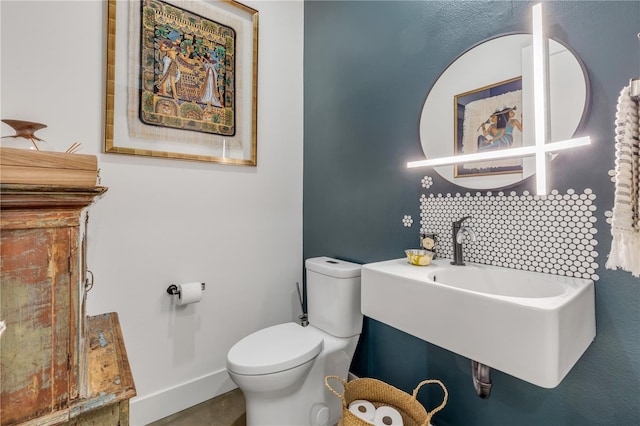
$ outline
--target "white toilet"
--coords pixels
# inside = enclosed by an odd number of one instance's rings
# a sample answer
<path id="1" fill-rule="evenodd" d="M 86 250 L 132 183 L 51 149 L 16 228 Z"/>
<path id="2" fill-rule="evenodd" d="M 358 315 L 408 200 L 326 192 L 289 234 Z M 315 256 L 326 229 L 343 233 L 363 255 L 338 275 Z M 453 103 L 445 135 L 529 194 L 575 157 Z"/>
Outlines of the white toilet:
<path id="1" fill-rule="evenodd" d="M 260 330 L 242 339 L 231 348 L 227 356 L 227 369 L 231 378 L 244 393 L 246 400 L 246 416 L 247 426 L 314 426 L 335 425 L 341 417 L 341 401 L 326 389 L 323 379 L 328 375 L 336 375 L 346 379 L 361 331 L 363 319 L 360 308 L 360 265 L 326 257 L 307 259 L 305 263 L 307 282 L 307 301 L 309 325 L 305 327 L 293 322 L 277 325 Z"/>

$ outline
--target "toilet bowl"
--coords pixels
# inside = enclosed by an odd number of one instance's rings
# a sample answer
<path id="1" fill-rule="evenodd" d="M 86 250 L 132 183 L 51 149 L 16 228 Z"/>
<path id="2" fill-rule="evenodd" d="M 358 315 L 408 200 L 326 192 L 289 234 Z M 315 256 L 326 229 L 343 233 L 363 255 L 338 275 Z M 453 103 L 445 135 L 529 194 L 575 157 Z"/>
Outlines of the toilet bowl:
<path id="1" fill-rule="evenodd" d="M 362 327 L 362 315 L 360 311 L 360 265 L 323 257 L 306 260 L 309 325 L 305 327 L 292 322 L 271 326 L 244 337 L 231 348 L 227 357 L 227 370 L 230 377 L 245 394 L 247 426 L 319 426 L 334 425 L 339 421 L 341 412 L 341 401 L 324 387 L 324 378 L 328 375 L 335 375 L 346 378 L 356 347 Z"/>
<path id="2" fill-rule="evenodd" d="M 227 355 L 227 370 L 234 381 L 239 387 L 247 392 L 278 392 L 282 391 L 291 392 L 302 382 L 311 369 L 314 360 L 322 350 L 323 340 L 321 336 L 307 330 L 296 323 L 291 322 L 270 327 L 259 331 L 244 338 L 234 345 Z M 265 375 L 269 375 L 269 379 L 265 380 Z"/>

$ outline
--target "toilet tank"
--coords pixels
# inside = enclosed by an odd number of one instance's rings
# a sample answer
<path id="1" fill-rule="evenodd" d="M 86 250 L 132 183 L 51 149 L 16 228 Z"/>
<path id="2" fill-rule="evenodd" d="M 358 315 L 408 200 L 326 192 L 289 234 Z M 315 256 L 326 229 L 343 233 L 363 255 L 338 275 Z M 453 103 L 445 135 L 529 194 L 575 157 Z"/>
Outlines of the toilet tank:
<path id="1" fill-rule="evenodd" d="M 327 257 L 308 258 L 305 263 L 306 275 L 308 319 L 310 324 L 336 337 L 350 337 L 361 334 L 363 318 L 361 311 L 361 265 Z"/>

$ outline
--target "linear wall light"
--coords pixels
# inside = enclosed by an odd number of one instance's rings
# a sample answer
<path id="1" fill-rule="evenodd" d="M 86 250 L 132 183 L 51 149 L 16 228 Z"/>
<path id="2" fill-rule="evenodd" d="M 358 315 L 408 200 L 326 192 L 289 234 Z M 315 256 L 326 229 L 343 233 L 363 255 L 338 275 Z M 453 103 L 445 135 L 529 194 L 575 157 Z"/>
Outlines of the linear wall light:
<path id="1" fill-rule="evenodd" d="M 532 8 L 533 70 L 534 102 L 534 134 L 535 146 L 537 149 L 535 157 L 536 181 L 536 191 L 538 195 L 547 194 L 547 177 L 548 155 L 542 149 L 548 140 L 548 99 L 547 95 L 549 86 L 548 81 L 549 76 L 548 57 L 548 41 L 545 37 L 543 25 L 542 4 L 536 4 Z"/>
<path id="2" fill-rule="evenodd" d="M 407 168 L 427 167 L 428 166 L 434 167 L 476 162 L 499 159 L 527 157 L 537 155 L 540 151 L 544 154 L 582 146 L 590 144 L 590 138 L 587 136 L 568 140 L 545 144 L 541 147 L 535 146 L 529 146 L 509 149 L 493 152 L 476 153 L 425 160 L 412 161 L 407 163 Z"/>

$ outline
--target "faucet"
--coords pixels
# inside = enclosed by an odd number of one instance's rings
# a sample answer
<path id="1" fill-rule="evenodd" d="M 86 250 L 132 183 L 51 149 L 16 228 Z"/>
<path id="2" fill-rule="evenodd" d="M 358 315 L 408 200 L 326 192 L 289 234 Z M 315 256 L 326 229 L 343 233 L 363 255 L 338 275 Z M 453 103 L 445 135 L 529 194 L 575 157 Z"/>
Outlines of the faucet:
<path id="1" fill-rule="evenodd" d="M 450 263 L 453 265 L 465 265 L 463 258 L 463 252 L 462 252 L 464 237 L 465 233 L 468 236 L 469 240 L 475 242 L 476 240 L 476 235 L 473 229 L 467 226 L 463 226 L 462 224 L 465 220 L 470 218 L 469 216 L 465 216 L 459 220 L 452 223 L 453 254 L 453 261 Z"/>

